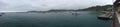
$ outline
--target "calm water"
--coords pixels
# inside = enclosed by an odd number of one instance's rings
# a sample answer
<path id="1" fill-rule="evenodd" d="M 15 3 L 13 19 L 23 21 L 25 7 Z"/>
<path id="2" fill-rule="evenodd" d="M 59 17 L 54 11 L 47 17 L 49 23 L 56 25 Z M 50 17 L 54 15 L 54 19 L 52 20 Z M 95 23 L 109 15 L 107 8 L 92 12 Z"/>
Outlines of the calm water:
<path id="1" fill-rule="evenodd" d="M 110 27 L 111 23 L 110 25 L 111 21 L 112 20 L 103 20 L 97 19 L 97 16 L 100 15 L 96 12 L 84 11 L 77 13 L 80 15 L 76 15 L 68 12 L 64 13 L 66 12 L 62 13 L 7 13 L 0 17 L 0 27 Z"/>

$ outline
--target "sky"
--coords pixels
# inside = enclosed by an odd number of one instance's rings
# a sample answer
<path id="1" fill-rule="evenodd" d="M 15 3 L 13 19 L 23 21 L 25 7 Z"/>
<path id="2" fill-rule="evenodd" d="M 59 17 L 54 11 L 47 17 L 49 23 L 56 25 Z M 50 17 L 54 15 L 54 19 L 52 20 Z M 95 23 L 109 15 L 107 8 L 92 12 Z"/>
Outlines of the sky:
<path id="1" fill-rule="evenodd" d="M 52 9 L 81 9 L 93 6 L 100 5 L 110 5 L 108 4 L 112 5 L 113 1 L 114 0 L 0 0 L 0 11 L 4 11 L 8 12 L 12 11 L 10 12 L 15 11 L 28 11 L 35 10 L 40 11 L 44 11 Z"/>

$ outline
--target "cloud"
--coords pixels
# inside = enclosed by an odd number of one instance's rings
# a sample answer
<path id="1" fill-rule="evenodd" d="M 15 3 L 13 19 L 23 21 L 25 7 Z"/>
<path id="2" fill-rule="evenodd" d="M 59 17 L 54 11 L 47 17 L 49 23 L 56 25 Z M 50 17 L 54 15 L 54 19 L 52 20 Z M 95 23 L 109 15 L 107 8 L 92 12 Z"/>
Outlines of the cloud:
<path id="1" fill-rule="evenodd" d="M 0 0 L 0 11 L 22 11 L 35 10 L 47 10 L 56 8 L 59 9 L 72 9 L 85 8 L 92 6 L 99 5 L 103 5 L 112 4 L 112 0 Z"/>

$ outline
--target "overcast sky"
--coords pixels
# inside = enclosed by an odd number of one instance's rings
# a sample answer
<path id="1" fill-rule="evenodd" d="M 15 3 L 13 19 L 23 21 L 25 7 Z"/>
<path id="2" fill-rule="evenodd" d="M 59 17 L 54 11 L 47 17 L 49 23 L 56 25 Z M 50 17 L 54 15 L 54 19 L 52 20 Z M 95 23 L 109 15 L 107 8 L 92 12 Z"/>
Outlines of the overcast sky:
<path id="1" fill-rule="evenodd" d="M 82 9 L 80 8 L 85 8 L 98 5 L 106 5 L 114 3 L 111 1 L 113 0 L 0 0 L 0 11 L 22 11 L 35 10 L 43 10 L 41 11 L 52 9 L 80 9 L 78 8 Z"/>

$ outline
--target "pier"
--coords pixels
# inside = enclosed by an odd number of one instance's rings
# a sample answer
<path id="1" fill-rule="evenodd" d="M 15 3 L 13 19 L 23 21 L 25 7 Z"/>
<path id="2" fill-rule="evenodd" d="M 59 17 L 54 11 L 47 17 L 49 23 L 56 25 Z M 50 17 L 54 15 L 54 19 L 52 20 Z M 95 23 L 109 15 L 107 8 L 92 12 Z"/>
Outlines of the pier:
<path id="1" fill-rule="evenodd" d="M 98 19 L 112 19 L 113 11 L 112 13 L 112 8 L 108 8 L 106 11 L 102 11 L 101 13 L 102 14 L 98 16 Z"/>
<path id="2" fill-rule="evenodd" d="M 105 14 L 103 14 L 97 17 L 100 19 L 112 19 L 110 15 Z"/>

